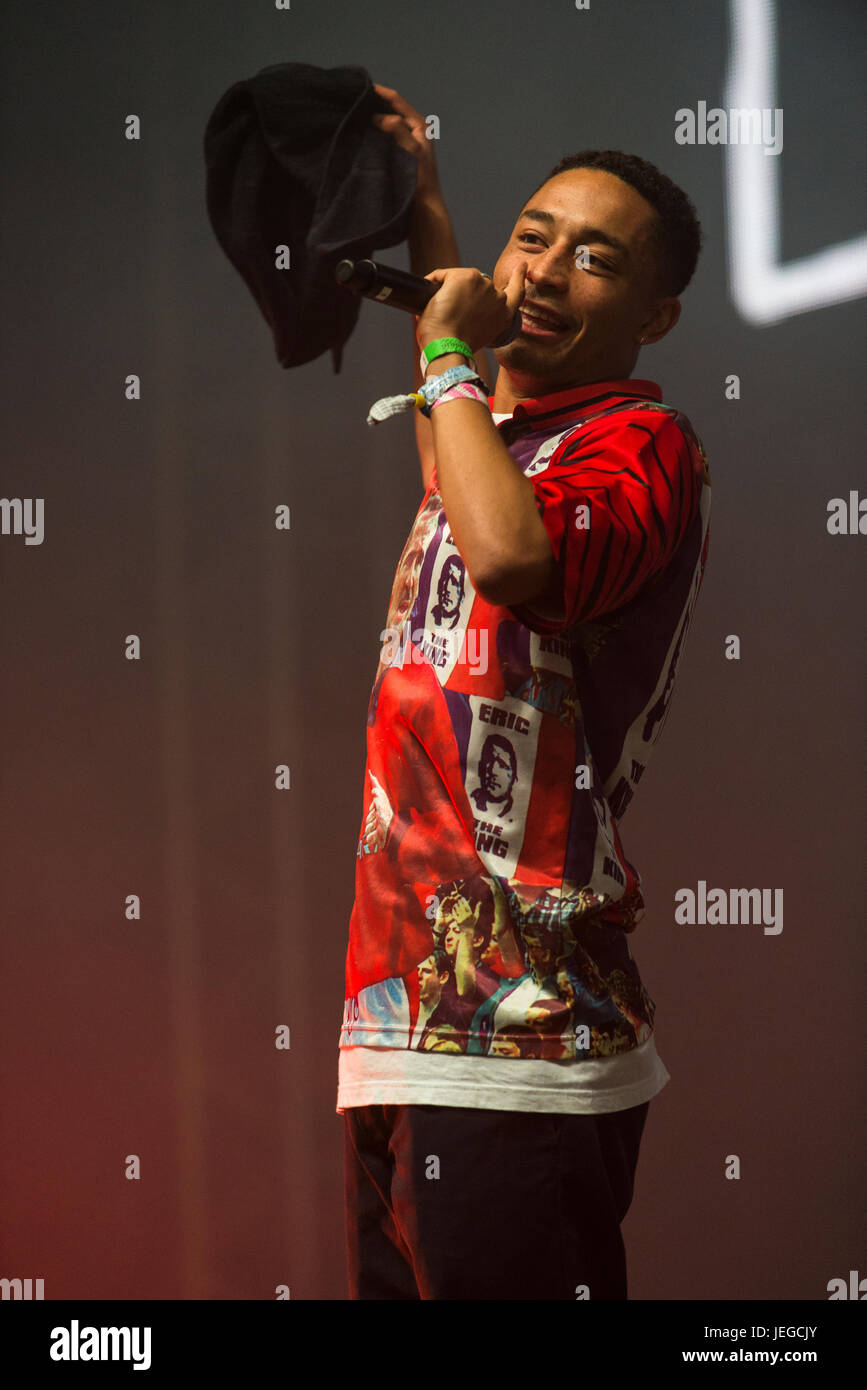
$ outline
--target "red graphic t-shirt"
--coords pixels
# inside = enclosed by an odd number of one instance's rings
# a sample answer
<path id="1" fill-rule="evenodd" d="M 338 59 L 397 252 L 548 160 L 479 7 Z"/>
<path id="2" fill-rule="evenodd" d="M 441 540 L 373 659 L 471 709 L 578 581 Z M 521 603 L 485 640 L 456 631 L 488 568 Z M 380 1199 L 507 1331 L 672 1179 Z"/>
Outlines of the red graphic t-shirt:
<path id="1" fill-rule="evenodd" d="M 398 564 L 369 706 L 363 808 L 346 968 L 346 996 L 340 1044 L 511 1057 L 597 1058 L 632 1049 L 651 1036 L 654 1012 L 627 941 L 644 912 L 639 876 L 624 852 L 618 828 L 665 722 L 679 660 L 704 573 L 709 536 L 710 480 L 704 451 L 686 416 L 666 405 L 653 382 L 627 380 L 589 385 L 520 403 L 498 430 L 513 459 L 528 477 L 557 562 L 563 617 L 545 619 L 527 605 L 493 606 L 478 595 L 450 533 L 434 471 Z"/>

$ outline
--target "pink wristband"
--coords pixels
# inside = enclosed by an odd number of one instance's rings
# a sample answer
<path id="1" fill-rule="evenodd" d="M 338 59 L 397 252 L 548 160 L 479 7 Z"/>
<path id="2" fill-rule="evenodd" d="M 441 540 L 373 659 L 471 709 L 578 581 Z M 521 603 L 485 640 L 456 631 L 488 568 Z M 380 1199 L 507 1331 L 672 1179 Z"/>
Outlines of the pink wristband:
<path id="1" fill-rule="evenodd" d="M 433 402 L 430 408 L 431 413 L 442 403 L 462 397 L 479 401 L 488 409 L 488 398 L 483 389 L 474 383 L 466 382 L 460 382 L 449 388 Z"/>

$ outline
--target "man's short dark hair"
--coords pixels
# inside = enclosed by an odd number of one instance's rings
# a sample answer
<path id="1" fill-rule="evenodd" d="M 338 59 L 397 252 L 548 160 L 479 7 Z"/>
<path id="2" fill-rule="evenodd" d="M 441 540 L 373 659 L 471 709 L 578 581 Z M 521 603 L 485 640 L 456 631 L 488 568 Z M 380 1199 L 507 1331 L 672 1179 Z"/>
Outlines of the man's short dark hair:
<path id="1" fill-rule="evenodd" d="M 586 150 L 576 154 L 565 156 L 536 188 L 534 193 L 552 178 L 568 170 L 580 168 L 601 169 L 614 175 L 635 189 L 656 211 L 657 219 L 653 241 L 653 248 L 659 267 L 659 288 L 664 295 L 679 296 L 693 277 L 702 244 L 702 231 L 695 207 L 686 193 L 650 162 L 639 157 L 614 150 Z"/>

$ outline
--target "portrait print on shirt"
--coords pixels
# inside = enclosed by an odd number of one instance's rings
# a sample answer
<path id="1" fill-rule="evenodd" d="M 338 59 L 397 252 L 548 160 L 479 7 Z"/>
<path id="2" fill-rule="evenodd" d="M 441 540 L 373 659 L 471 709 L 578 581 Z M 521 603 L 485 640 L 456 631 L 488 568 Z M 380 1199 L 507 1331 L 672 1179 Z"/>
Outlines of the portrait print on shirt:
<path id="1" fill-rule="evenodd" d="M 433 667 L 441 683 L 448 681 L 457 662 L 466 662 L 470 654 L 466 651 L 466 616 L 472 608 L 475 592 L 464 562 L 457 549 L 441 513 L 443 532 L 438 545 L 431 548 L 430 571 L 424 576 L 423 601 L 420 595 L 413 613 L 413 622 L 418 644 Z"/>
<path id="2" fill-rule="evenodd" d="M 480 860 L 490 871 L 507 877 L 514 872 L 520 855 L 533 779 L 541 714 L 523 701 L 505 697 L 496 702 L 471 695 L 468 700 L 471 715 L 470 734 L 462 759 L 465 769 L 465 785 L 473 811 L 475 846 Z"/>

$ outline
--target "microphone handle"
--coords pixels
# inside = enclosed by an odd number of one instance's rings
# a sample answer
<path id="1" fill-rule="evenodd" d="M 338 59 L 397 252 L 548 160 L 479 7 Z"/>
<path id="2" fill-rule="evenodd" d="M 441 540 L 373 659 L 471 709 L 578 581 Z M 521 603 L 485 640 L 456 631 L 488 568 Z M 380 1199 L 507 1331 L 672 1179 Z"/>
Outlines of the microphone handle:
<path id="1" fill-rule="evenodd" d="M 338 281 L 361 296 L 420 315 L 432 297 L 437 293 L 439 286 L 425 279 L 367 258 L 356 260 L 345 258 L 338 263 L 335 274 Z M 516 312 L 511 327 L 488 346 L 493 347 L 506 346 L 521 330 L 521 314 Z"/>
<path id="2" fill-rule="evenodd" d="M 422 313 L 425 306 L 437 291 L 438 285 L 390 266 L 385 266 L 366 258 L 353 261 L 349 259 L 340 260 L 336 270 L 337 281 L 364 297 L 418 314 Z"/>

